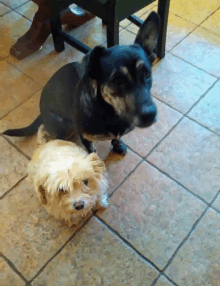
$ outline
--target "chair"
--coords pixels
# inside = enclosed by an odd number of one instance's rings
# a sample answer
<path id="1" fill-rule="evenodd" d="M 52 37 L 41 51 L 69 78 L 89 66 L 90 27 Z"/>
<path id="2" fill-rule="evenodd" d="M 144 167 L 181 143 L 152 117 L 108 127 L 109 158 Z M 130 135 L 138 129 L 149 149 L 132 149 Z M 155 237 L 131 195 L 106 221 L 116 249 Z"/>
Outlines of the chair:
<path id="1" fill-rule="evenodd" d="M 143 21 L 134 15 L 133 14 L 156 0 L 73 0 L 51 0 L 51 5 L 54 11 L 54 13 L 50 21 L 55 50 L 59 52 L 63 51 L 65 49 L 64 42 L 66 42 L 80 51 L 86 54 L 91 50 L 88 46 L 82 43 L 75 38 L 66 33 L 62 31 L 62 27 L 60 19 L 60 11 L 64 9 L 73 3 L 84 9 L 102 19 L 103 23 L 107 24 L 107 46 L 110 47 L 119 44 L 119 22 L 126 18 L 136 25 L 140 27 Z M 158 50 L 157 54 L 160 59 L 165 56 L 165 50 L 166 36 L 169 7 L 170 0 L 158 0 L 158 13 L 161 19 L 161 29 L 158 41 Z"/>

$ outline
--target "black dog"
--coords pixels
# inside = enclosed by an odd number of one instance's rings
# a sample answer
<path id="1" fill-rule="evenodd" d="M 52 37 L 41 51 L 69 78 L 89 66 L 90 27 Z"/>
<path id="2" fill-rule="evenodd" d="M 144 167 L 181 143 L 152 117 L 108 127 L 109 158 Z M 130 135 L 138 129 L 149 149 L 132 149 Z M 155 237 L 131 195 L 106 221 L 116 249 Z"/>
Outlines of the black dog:
<path id="1" fill-rule="evenodd" d="M 137 127 L 148 127 L 156 121 L 157 110 L 152 100 L 150 92 L 152 81 L 152 74 L 151 70 L 152 64 L 156 57 L 156 50 L 157 42 L 160 26 L 160 20 L 157 13 L 152 12 L 142 25 L 133 45 L 125 46 L 117 46 L 107 49 L 99 46 L 94 48 L 91 52 L 87 54 L 81 62 L 76 62 L 68 64 L 63 67 L 55 73 L 43 89 L 40 102 L 40 109 L 41 113 L 35 121 L 29 126 L 25 128 L 8 130 L 3 133 L 12 136 L 26 136 L 36 133 L 42 123 L 47 132 L 54 138 L 63 139 L 67 139 L 73 134 L 78 134 L 87 150 L 92 153 L 92 141 L 112 139 L 113 151 L 120 153 L 126 153 L 126 145 L 119 139 L 125 134 Z"/>

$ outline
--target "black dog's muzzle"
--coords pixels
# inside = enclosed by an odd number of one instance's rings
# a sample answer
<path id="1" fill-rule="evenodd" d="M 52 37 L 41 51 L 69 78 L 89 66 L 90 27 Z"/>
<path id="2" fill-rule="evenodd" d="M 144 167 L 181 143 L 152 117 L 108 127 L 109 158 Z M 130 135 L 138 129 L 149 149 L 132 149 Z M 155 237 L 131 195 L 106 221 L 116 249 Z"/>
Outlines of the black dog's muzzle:
<path id="1" fill-rule="evenodd" d="M 146 89 L 142 89 L 138 91 L 137 100 L 136 105 L 137 103 L 137 114 L 139 121 L 138 127 L 143 128 L 150 126 L 157 121 L 157 110 L 156 106 L 152 101 L 150 93 L 145 90 Z"/>

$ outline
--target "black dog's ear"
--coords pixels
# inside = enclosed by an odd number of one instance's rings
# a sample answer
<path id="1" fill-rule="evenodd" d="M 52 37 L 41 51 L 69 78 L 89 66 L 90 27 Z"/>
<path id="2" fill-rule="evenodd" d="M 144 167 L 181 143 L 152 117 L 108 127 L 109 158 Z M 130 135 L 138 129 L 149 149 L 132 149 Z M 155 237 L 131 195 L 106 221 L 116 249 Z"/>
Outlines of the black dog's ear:
<path id="1" fill-rule="evenodd" d="M 156 57 L 156 52 L 157 44 L 160 28 L 160 19 L 159 15 L 155 12 L 153 10 L 144 22 L 140 28 L 140 29 L 135 40 L 135 44 L 139 44 L 145 51 L 148 55 L 150 59 L 153 63 Z"/>
<path id="2" fill-rule="evenodd" d="M 100 62 L 100 58 L 105 54 L 103 53 L 107 50 L 105 48 L 101 46 L 96 46 L 98 47 L 93 48 L 91 52 L 90 53 L 88 61 L 87 72 L 88 76 L 92 79 L 99 80 L 101 75 Z"/>

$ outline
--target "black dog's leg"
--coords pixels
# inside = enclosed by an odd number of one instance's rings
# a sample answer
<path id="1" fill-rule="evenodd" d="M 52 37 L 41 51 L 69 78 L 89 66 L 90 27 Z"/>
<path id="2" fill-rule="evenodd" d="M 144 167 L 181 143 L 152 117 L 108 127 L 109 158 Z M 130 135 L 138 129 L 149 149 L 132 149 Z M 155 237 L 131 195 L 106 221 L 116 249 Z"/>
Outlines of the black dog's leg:
<path id="1" fill-rule="evenodd" d="M 120 139 L 121 140 L 117 139 L 113 139 L 111 142 L 112 146 L 113 146 L 113 150 L 114 152 L 119 154 L 121 155 L 125 155 L 127 152 L 127 147 L 125 143 Z"/>
<path id="2" fill-rule="evenodd" d="M 92 141 L 88 141 L 88 140 L 82 137 L 81 136 L 81 141 L 85 147 L 89 154 L 90 153 L 96 152 L 96 149 Z"/>

